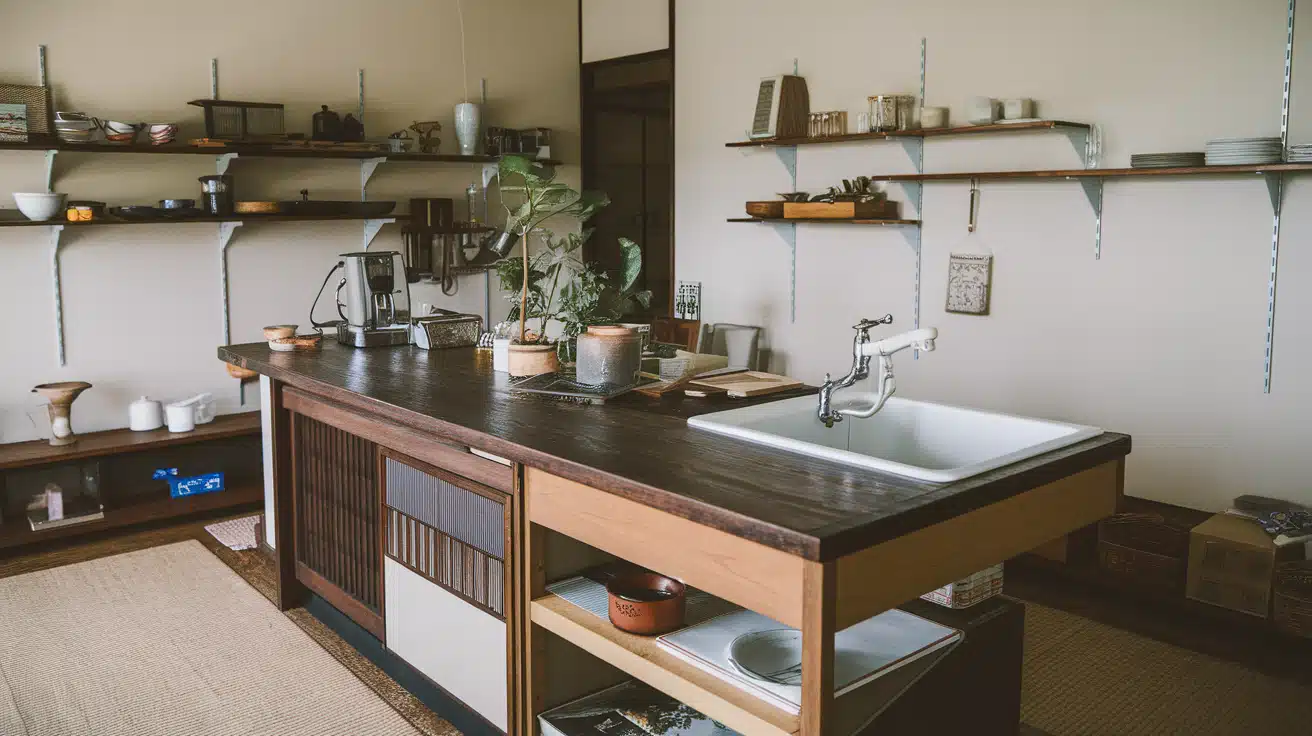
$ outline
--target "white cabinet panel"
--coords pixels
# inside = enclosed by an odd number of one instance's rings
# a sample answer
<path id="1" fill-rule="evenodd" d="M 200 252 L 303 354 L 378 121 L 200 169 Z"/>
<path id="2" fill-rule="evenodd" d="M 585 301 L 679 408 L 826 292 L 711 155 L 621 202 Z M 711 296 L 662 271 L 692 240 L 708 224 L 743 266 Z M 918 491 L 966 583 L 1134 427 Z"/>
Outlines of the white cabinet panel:
<path id="1" fill-rule="evenodd" d="M 503 730 L 507 729 L 507 713 L 506 626 L 504 622 L 476 608 L 390 558 L 385 558 L 385 610 L 387 647 L 450 693 Z"/>

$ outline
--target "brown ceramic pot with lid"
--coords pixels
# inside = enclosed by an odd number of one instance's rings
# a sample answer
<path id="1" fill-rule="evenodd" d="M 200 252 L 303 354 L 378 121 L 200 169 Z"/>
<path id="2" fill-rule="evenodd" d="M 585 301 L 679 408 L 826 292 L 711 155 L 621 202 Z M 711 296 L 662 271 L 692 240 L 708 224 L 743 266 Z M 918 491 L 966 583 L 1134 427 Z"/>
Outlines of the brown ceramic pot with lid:
<path id="1" fill-rule="evenodd" d="M 580 383 L 590 385 L 610 384 L 624 386 L 636 383 L 641 366 L 641 338 L 637 330 L 617 325 L 588 326 L 587 332 L 578 336 L 576 358 L 576 380 Z"/>

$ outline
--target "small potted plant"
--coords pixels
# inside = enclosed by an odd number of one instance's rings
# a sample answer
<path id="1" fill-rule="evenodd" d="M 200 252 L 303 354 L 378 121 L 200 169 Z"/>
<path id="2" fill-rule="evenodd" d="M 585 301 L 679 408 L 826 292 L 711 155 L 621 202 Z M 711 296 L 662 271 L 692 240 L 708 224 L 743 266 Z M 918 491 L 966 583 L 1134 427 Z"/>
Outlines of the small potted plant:
<path id="1" fill-rule="evenodd" d="M 568 217 L 581 224 L 610 202 L 603 192 L 579 192 L 555 180 L 554 168 L 525 157 L 512 155 L 503 157 L 499 169 L 504 205 L 506 193 L 519 192 L 524 202 L 514 211 L 507 205 L 506 230 L 519 238 L 522 251 L 519 258 L 504 259 L 496 265 L 503 289 L 515 291 L 508 320 L 518 320 L 518 330 L 509 349 L 508 372 L 513 376 L 527 376 L 558 371 L 560 358 L 570 359 L 575 338 L 590 326 L 615 321 L 635 302 L 647 305 L 651 293 L 634 289 L 642 265 L 641 248 L 628 239 L 620 239 L 623 262 L 620 283 L 614 284 L 605 273 L 581 260 L 581 248 L 593 232 L 589 229 L 560 236 L 542 226 L 549 218 Z M 546 336 L 549 323 L 554 319 L 562 324 L 561 338 L 554 343 Z M 535 255 L 529 254 L 529 235 L 536 233 L 545 246 Z"/>

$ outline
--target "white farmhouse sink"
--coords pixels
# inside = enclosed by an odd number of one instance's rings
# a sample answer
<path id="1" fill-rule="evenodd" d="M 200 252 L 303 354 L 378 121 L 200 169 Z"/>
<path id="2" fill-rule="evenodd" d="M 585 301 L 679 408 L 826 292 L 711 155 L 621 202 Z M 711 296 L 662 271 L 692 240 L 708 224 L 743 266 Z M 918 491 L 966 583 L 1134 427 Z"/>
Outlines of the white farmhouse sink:
<path id="1" fill-rule="evenodd" d="M 924 481 L 941 483 L 964 479 L 1100 435 L 1102 429 L 892 397 L 880 411 L 868 419 L 849 417 L 828 429 L 816 418 L 817 397 L 805 396 L 689 418 L 690 426 L 793 452 Z M 838 407 L 870 404 L 874 394 L 846 394 Z"/>

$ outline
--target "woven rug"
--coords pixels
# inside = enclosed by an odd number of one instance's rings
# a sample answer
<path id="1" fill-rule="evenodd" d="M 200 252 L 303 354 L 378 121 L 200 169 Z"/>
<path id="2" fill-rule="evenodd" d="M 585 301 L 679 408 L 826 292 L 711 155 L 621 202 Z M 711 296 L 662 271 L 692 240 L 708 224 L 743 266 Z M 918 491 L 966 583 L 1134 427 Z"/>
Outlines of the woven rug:
<path id="1" fill-rule="evenodd" d="M 1167 644 L 1034 603 L 1027 603 L 1022 721 L 1056 736 L 1128 736 L 1170 734 L 1207 735 L 1312 734 L 1312 688 L 1246 669 L 1240 665 Z"/>
<path id="2" fill-rule="evenodd" d="M 417 731 L 291 621 L 199 543 L 188 541 L 12 577 L 0 580 L 0 732 L 30 736 L 329 736 L 413 736 Z"/>
<path id="3" fill-rule="evenodd" d="M 255 526 L 261 515 L 257 514 L 251 516 L 227 520 L 206 526 L 205 531 L 230 549 L 237 551 L 255 549 L 257 545 Z"/>

